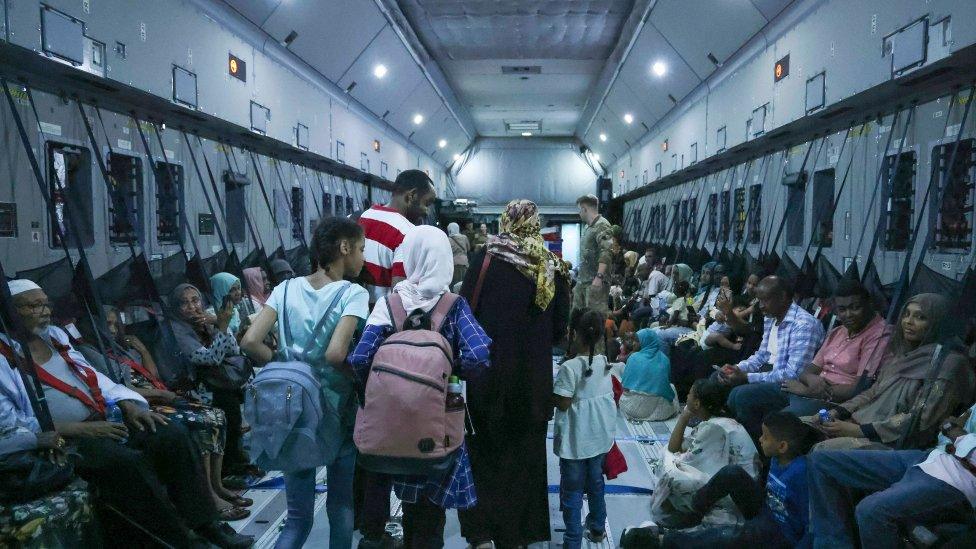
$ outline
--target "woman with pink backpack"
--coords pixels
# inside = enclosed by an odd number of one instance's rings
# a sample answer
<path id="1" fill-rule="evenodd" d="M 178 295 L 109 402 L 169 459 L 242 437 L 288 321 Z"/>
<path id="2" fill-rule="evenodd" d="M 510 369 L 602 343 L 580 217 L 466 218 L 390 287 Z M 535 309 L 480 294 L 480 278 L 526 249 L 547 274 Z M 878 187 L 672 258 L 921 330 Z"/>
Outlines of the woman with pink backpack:
<path id="1" fill-rule="evenodd" d="M 407 234 L 398 252 L 403 254 L 406 279 L 395 286 L 392 294 L 375 305 L 359 343 L 347 359 L 365 388 L 364 404 L 357 418 L 355 440 L 360 452 L 360 463 L 369 470 L 393 474 L 395 494 L 403 501 L 404 544 L 406 548 L 442 548 L 447 508 L 466 509 L 473 507 L 477 501 L 468 452 L 463 442 L 463 410 L 453 412 L 450 397 L 453 389 L 448 383 L 451 376 L 470 379 L 481 375 L 489 366 L 491 340 L 475 319 L 466 300 L 449 292 L 454 270 L 453 254 L 447 236 L 436 227 L 418 226 Z M 397 446 L 388 439 L 409 440 L 413 435 L 418 444 Z M 446 370 L 434 369 L 442 359 L 446 359 Z M 409 356 L 430 358 L 413 361 L 404 358 Z M 376 432 L 389 430 L 394 429 L 385 436 Z M 425 474 L 415 473 L 427 467 Z"/>

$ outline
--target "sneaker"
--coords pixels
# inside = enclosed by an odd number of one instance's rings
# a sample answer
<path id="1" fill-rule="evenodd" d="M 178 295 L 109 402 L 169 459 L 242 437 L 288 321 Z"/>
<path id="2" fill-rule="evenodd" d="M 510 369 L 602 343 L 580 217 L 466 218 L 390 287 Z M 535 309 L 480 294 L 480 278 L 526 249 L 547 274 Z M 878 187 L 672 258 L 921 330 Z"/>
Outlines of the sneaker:
<path id="1" fill-rule="evenodd" d="M 358 549 L 402 549 L 403 545 L 402 541 L 387 533 L 385 533 L 382 537 L 374 539 L 364 538 L 359 542 Z"/>
<path id="2" fill-rule="evenodd" d="M 233 528 L 226 524 L 221 522 L 215 522 L 194 530 L 198 535 L 214 545 L 223 549 L 246 549 L 252 546 L 254 542 L 254 538 L 250 536 L 245 536 L 237 533 Z"/>
<path id="3" fill-rule="evenodd" d="M 607 537 L 606 531 L 600 532 L 592 529 L 588 529 L 585 536 L 590 542 L 595 543 L 602 543 Z"/>

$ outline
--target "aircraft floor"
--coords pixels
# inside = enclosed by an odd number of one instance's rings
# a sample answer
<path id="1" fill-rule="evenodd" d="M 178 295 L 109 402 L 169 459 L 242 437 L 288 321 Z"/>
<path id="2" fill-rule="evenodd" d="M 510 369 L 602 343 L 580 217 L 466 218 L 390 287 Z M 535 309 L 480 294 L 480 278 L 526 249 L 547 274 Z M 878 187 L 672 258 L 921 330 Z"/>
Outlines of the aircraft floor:
<path id="1" fill-rule="evenodd" d="M 620 493 L 608 493 L 605 497 L 608 511 L 607 540 L 600 544 L 592 544 L 584 540 L 584 547 L 612 548 L 618 546 L 620 534 L 624 528 L 637 525 L 649 517 L 648 507 L 651 496 L 649 492 L 656 482 L 650 464 L 662 456 L 675 421 L 631 423 L 618 413 L 617 442 L 628 463 L 628 471 L 608 483 L 608 489 Z M 255 549 L 264 549 L 273 547 L 284 521 L 286 512 L 284 488 L 250 489 L 245 495 L 255 500 L 251 517 L 230 524 L 238 531 L 256 537 Z M 559 471 L 558 459 L 551 451 L 551 425 L 548 445 L 548 468 L 551 533 L 551 542 L 531 545 L 533 549 L 560 547 L 564 528 L 558 500 Z M 329 529 L 325 506 L 326 493 L 319 493 L 316 498 L 315 525 L 305 548 L 327 548 Z M 449 510 L 445 532 L 445 549 L 464 549 L 467 545 L 461 535 L 456 512 Z M 399 501 L 391 495 L 395 522 L 401 515 Z M 318 484 L 325 485 L 325 468 L 318 473 Z M 263 481 L 273 481 L 280 473 L 270 473 Z M 358 531 L 353 543 L 359 543 Z M 588 509 L 584 501 L 584 516 Z"/>

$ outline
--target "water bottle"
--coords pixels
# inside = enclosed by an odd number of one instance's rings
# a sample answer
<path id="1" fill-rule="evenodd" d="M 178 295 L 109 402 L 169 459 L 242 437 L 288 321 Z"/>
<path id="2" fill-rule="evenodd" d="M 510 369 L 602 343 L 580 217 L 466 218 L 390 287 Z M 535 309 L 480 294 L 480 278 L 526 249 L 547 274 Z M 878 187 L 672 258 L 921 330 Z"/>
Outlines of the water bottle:
<path id="1" fill-rule="evenodd" d="M 124 424 L 124 417 L 121 409 L 113 399 L 107 399 L 106 402 L 106 412 L 105 410 L 106 421 L 115 423 Z M 120 444 L 124 444 L 127 442 L 127 438 L 120 441 Z"/>
<path id="2" fill-rule="evenodd" d="M 830 423 L 832 420 L 830 415 L 827 409 L 821 409 L 818 413 L 820 423 L 825 424 Z"/>
<path id="3" fill-rule="evenodd" d="M 457 411 L 464 410 L 465 406 L 465 402 L 462 392 L 462 388 L 460 380 L 457 376 L 452 376 L 449 378 L 448 393 L 446 407 L 448 411 Z"/>

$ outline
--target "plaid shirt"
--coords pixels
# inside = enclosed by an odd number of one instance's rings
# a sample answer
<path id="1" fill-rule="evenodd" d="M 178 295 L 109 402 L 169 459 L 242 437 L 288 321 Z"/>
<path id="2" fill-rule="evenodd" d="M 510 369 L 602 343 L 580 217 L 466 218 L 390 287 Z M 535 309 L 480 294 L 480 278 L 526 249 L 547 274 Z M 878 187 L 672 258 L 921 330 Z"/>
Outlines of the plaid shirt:
<path id="1" fill-rule="evenodd" d="M 476 505 L 477 499 L 467 447 L 463 444 L 459 449 L 455 467 L 451 474 L 440 477 L 408 476 L 394 476 L 394 491 L 401 500 L 408 503 L 416 503 L 422 496 L 442 508 L 470 509 Z M 440 332 L 452 346 L 455 356 L 455 363 L 460 370 L 460 377 L 467 379 L 477 377 L 489 367 L 490 348 L 492 341 L 475 319 L 466 300 L 460 298 L 448 315 Z M 348 361 L 355 371 L 363 386 L 369 374 L 373 359 L 379 347 L 394 332 L 391 325 L 368 325 L 355 349 L 348 357 Z M 376 306 L 386 306 L 382 302 Z"/>
<path id="2" fill-rule="evenodd" d="M 794 303 L 778 326 L 778 349 L 776 361 L 771 371 L 760 372 L 763 366 L 769 362 L 771 355 L 768 349 L 769 338 L 773 325 L 773 319 L 767 317 L 764 322 L 764 332 L 759 350 L 750 357 L 738 364 L 740 371 L 747 372 L 748 383 L 775 382 L 798 378 L 803 369 L 810 364 L 825 338 L 825 333 L 821 322 Z"/>

